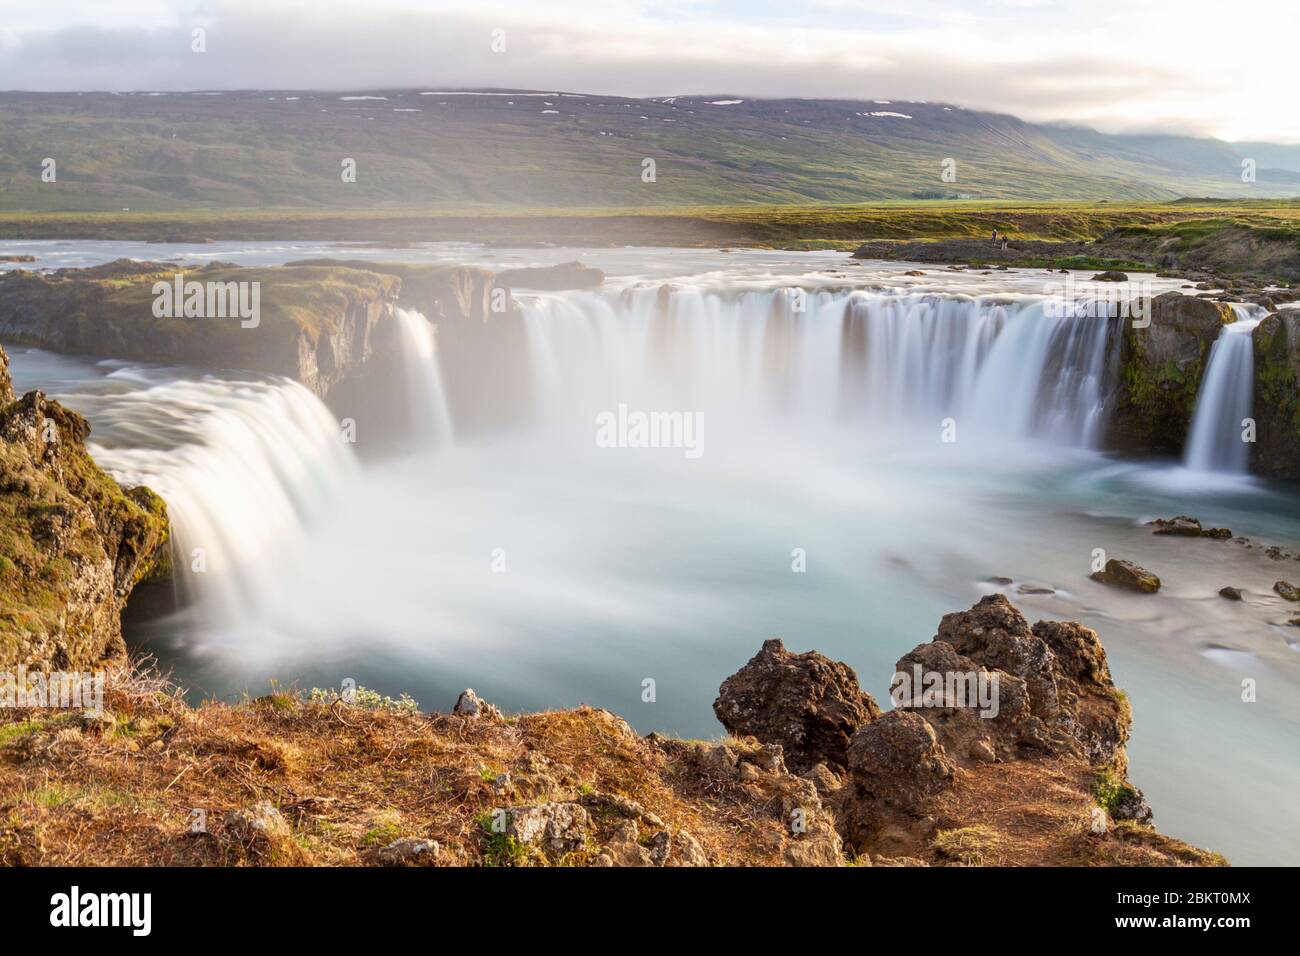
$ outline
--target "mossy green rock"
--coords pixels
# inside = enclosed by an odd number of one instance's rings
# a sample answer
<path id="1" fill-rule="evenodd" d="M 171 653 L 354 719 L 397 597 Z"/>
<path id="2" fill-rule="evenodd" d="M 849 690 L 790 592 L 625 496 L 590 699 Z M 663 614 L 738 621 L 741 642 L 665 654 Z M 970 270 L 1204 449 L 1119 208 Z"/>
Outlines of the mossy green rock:
<path id="1" fill-rule="evenodd" d="M 1110 448 L 1127 451 L 1182 452 L 1193 416 L 1196 397 L 1210 352 L 1224 325 L 1237 318 L 1230 306 L 1169 291 L 1151 300 L 1150 322 L 1144 328 L 1126 319 L 1120 353 L 1120 386 L 1116 406 L 1110 422 L 1107 443 Z"/>
<path id="2" fill-rule="evenodd" d="M 0 667 L 9 671 L 19 665 L 42 669 L 87 670 L 124 653 L 119 615 L 133 587 L 151 572 L 167 550 L 168 524 L 165 503 L 147 488 L 124 489 L 95 465 L 83 446 L 90 429 L 85 419 L 35 390 L 16 400 L 9 385 L 7 356 L 0 350 Z"/>
<path id="3" fill-rule="evenodd" d="M 119 260 L 98 267 L 41 273 L 22 270 L 0 274 L 0 335 L 7 342 L 62 352 L 211 367 L 244 369 L 290 376 L 322 396 L 369 357 L 373 331 L 390 313 L 402 281 L 395 276 L 335 266 L 296 266 L 245 268 L 217 262 L 197 269 L 168 263 Z M 260 309 L 256 326 L 245 327 L 239 317 L 160 317 L 154 314 L 155 282 L 173 283 L 178 273 L 189 283 L 259 283 Z"/>
<path id="4" fill-rule="evenodd" d="M 1254 411 L 1257 432 L 1253 455 L 1253 467 L 1258 473 L 1272 477 L 1292 479 L 1300 478 L 1300 310 L 1282 310 L 1265 318 L 1253 332 L 1255 367 Z"/>

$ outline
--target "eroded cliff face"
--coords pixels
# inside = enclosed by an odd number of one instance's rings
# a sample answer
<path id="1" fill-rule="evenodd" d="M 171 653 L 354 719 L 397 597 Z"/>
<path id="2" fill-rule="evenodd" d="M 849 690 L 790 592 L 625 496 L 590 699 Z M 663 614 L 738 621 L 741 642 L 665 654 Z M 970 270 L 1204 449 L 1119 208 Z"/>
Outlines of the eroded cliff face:
<path id="1" fill-rule="evenodd" d="M 287 376 L 302 383 L 323 397 L 371 357 L 377 331 L 391 316 L 401 281 L 392 276 L 338 267 L 285 267 L 248 269 L 217 263 L 194 270 L 166 263 L 119 260 L 93 269 L 59 270 L 49 274 L 22 271 L 0 274 L 0 338 L 7 342 L 57 351 L 217 368 L 236 368 Z M 178 273 L 187 282 L 237 290 L 250 305 L 255 285 L 258 309 L 255 319 L 236 314 L 185 316 L 182 304 L 172 303 L 170 315 L 157 315 L 157 283 L 174 285 Z"/>
<path id="2" fill-rule="evenodd" d="M 491 270 L 477 267 L 353 260 L 308 260 L 306 265 L 371 271 L 397 280 L 400 284 L 395 306 L 417 312 L 434 326 L 442 380 L 457 429 L 472 431 L 514 425 L 526 420 L 531 410 L 531 375 L 523 317 L 508 283 Z M 391 435 L 401 429 L 384 428 L 409 416 L 400 390 L 391 387 L 407 373 L 391 327 L 384 326 L 376 337 L 372 360 L 356 371 L 342 387 L 330 395 L 330 406 L 342 417 L 367 418 Z"/>
<path id="3" fill-rule="evenodd" d="M 1273 314 L 1264 319 L 1253 332 L 1255 368 L 1254 414 L 1257 424 L 1257 438 L 1253 454 L 1253 469 L 1260 474 L 1279 478 L 1300 479 L 1300 309 L 1288 309 Z"/>
<path id="4" fill-rule="evenodd" d="M 0 349 L 0 558 L 0 665 L 9 670 L 19 665 L 45 670 L 90 670 L 106 660 L 123 657 L 120 614 L 133 587 L 165 559 L 168 534 L 166 507 L 147 487 L 123 489 L 95 465 L 83 446 L 90 429 L 85 419 L 35 390 L 16 400 L 9 384 L 7 355 Z"/>
<path id="5" fill-rule="evenodd" d="M 1107 433 L 1107 447 L 1123 451 L 1181 453 L 1192 421 L 1197 393 L 1214 343 L 1225 324 L 1235 321 L 1236 315 L 1228 305 L 1169 291 L 1152 299 L 1150 324 L 1140 329 L 1132 321 L 1126 322 L 1120 356 L 1120 391 Z"/>

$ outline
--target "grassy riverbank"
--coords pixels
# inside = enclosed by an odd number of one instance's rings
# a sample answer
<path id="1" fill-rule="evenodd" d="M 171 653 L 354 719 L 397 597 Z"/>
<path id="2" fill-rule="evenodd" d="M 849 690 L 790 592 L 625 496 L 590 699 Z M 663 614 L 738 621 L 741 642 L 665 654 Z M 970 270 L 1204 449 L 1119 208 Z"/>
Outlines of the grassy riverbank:
<path id="1" fill-rule="evenodd" d="M 1091 241 L 1118 229 L 1168 231 L 1183 238 L 1205 238 L 1235 222 L 1300 239 L 1300 200 L 1182 200 L 1163 203 L 1014 203 L 991 201 L 906 201 L 832 205 L 759 205 L 579 208 L 557 215 L 554 209 L 421 209 L 381 207 L 349 210 L 286 208 L 174 211 L 65 212 L 0 211 L 0 239 L 80 239 L 196 242 L 207 240 L 309 240 L 391 242 L 458 240 L 524 245 L 545 242 L 567 245 L 600 244 L 773 246 L 781 248 L 852 247 L 861 241 L 974 238 L 989 235 L 994 227 L 1018 240 Z"/>

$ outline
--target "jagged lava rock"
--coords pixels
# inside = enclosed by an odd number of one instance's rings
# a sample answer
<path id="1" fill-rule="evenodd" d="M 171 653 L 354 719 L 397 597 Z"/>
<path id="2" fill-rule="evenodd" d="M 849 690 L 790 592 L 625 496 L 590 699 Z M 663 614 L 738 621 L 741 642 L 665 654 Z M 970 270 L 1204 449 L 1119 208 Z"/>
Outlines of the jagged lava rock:
<path id="1" fill-rule="evenodd" d="M 814 652 L 791 654 L 779 639 L 766 640 L 759 653 L 735 674 L 725 680 L 712 707 L 720 722 L 734 735 L 751 735 L 763 742 L 781 745 L 787 766 L 799 774 L 821 763 L 841 771 L 846 765 L 846 753 L 850 739 L 857 730 L 880 715 L 880 709 L 872 697 L 860 689 L 852 668 Z"/>
<path id="2" fill-rule="evenodd" d="M 915 809 L 927 797 L 939 792 L 951 784 L 955 766 L 942 749 L 932 726 L 914 711 L 894 710 L 874 721 L 853 737 L 848 756 L 850 773 L 855 786 L 873 799 L 901 809 Z"/>
<path id="3" fill-rule="evenodd" d="M 1019 759 L 1035 755 L 1073 753 L 1096 763 L 1111 763 L 1121 758 L 1131 719 L 1112 682 L 1101 641 L 1093 630 L 1073 622 L 1042 621 L 1032 627 L 1003 594 L 991 594 L 967 611 L 945 615 L 932 642 L 918 646 L 898 661 L 898 674 L 918 673 L 923 681 L 930 675 L 982 678 L 990 687 L 995 707 L 969 693 L 954 699 L 899 701 L 900 708 L 914 710 L 932 724 L 948 754 L 965 765 L 990 762 L 990 749 L 994 759 Z"/>

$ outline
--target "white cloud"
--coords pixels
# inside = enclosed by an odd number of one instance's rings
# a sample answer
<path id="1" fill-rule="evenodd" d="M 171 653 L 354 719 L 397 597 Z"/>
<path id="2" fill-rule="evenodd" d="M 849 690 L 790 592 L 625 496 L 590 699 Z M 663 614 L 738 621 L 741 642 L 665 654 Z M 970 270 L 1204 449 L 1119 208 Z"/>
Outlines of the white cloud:
<path id="1" fill-rule="evenodd" d="M 1160 130 L 1300 142 L 1300 114 L 1292 107 L 1294 38 L 1300 34 L 1300 7 L 1291 0 L 1260 0 L 1233 10 L 1208 0 L 941 0 L 901 14 L 899 4 L 882 0 L 808 0 L 797 6 L 762 0 L 567 0 L 454 3 L 422 0 L 255 0 L 195 0 L 178 4 L 144 0 L 23 5 L 0 26 L 0 89 L 125 89 L 305 88 L 353 91 L 388 87 L 451 88 L 472 86 L 566 90 L 638 96 L 684 93 L 940 101 L 1010 112 L 1031 120 L 1068 120 L 1114 130 Z M 190 28 L 207 27 L 208 53 L 190 53 Z M 492 30 L 505 30 L 506 52 L 492 52 Z"/>

